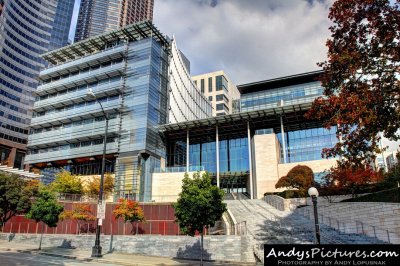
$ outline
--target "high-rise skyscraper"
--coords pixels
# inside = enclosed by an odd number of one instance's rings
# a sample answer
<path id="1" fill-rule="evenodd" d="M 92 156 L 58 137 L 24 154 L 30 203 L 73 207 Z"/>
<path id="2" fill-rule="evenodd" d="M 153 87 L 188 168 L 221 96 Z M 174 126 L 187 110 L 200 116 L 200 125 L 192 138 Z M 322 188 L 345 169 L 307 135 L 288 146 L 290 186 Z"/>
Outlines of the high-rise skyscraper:
<path id="1" fill-rule="evenodd" d="M 81 0 L 81 4 L 78 19 L 75 37 L 75 41 L 78 41 L 98 35 L 111 30 L 117 29 L 124 26 L 145 20 L 152 21 L 153 13 L 154 0 Z"/>
<path id="2" fill-rule="evenodd" d="M 68 32 L 72 15 L 74 0 L 44 0 L 40 1 L 24 0 L 0 0 L 0 163 L 19 168 L 23 167 L 23 162 L 26 151 L 27 136 L 32 114 L 31 109 L 35 98 L 33 94 L 37 86 L 37 79 L 40 69 L 44 67 L 44 62 L 39 56 L 50 49 L 54 49 L 66 44 L 68 40 Z"/>

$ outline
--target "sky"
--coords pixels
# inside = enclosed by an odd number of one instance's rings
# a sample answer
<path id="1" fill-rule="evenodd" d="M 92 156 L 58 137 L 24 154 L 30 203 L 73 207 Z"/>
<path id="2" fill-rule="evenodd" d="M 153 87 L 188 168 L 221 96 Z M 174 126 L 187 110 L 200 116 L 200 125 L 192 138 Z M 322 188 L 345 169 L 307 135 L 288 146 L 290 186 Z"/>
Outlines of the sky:
<path id="1" fill-rule="evenodd" d="M 223 70 L 234 84 L 238 85 L 312 71 L 319 70 L 317 63 L 326 60 L 327 49 L 325 44 L 330 35 L 329 27 L 331 23 L 328 18 L 329 8 L 334 1 L 330 0 L 154 0 L 153 24 L 164 34 L 176 39 L 179 48 L 191 62 L 191 74 L 196 75 L 214 71 Z M 78 14 L 80 0 L 76 0 L 70 35 L 72 40 Z M 392 149 L 399 144 L 384 142 L 384 146 L 389 145 Z"/>

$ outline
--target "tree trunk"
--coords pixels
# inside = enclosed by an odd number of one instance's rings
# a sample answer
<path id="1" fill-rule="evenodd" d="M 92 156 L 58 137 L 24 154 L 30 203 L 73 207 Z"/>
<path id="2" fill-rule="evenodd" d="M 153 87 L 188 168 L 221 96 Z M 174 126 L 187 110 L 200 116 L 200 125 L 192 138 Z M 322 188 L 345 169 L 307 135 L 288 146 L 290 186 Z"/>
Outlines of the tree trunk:
<path id="1" fill-rule="evenodd" d="M 203 231 L 201 234 L 201 256 L 200 265 L 203 266 Z"/>

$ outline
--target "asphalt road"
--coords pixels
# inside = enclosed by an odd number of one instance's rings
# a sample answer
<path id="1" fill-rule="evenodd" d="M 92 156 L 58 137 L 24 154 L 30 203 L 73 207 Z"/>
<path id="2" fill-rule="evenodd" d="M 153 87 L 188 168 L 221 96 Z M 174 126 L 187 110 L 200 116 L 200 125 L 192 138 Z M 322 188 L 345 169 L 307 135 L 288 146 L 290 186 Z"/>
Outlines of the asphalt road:
<path id="1" fill-rule="evenodd" d="M 0 250 L 0 265 L 3 266 L 43 266 L 47 265 L 52 266 L 50 265 L 77 266 L 90 265 L 111 266 L 116 264 L 104 264 L 97 262 L 81 262 L 74 260 L 64 258 L 47 256 L 43 255 L 35 254 L 24 253 L 9 251 L 4 251 Z"/>

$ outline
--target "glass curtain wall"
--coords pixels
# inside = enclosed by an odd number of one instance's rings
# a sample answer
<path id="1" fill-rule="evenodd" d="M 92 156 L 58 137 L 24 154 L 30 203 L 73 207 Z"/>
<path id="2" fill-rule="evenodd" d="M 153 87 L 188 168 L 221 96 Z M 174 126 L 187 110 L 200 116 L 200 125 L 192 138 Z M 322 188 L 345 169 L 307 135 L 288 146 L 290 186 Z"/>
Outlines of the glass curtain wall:
<path id="1" fill-rule="evenodd" d="M 323 148 L 327 148 L 332 147 L 337 143 L 336 132 L 336 127 L 332 127 L 330 131 L 324 128 L 318 128 L 285 132 L 285 135 L 287 163 L 300 162 L 305 161 L 318 160 L 322 159 L 321 153 Z M 282 138 L 282 134 L 277 132 L 277 136 L 280 144 L 281 150 L 281 163 L 283 163 Z"/>

